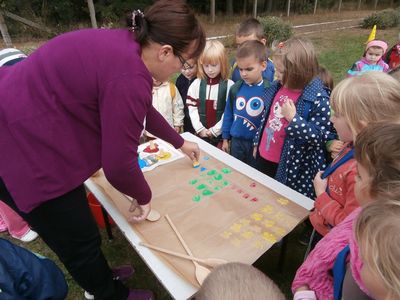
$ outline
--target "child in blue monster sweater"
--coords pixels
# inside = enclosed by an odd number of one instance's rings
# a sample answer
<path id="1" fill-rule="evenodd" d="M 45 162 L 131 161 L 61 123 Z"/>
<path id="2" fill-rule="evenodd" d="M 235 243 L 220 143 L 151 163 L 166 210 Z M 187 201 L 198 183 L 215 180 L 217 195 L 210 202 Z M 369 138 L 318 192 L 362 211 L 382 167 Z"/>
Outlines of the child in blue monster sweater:
<path id="1" fill-rule="evenodd" d="M 269 85 L 268 81 L 263 79 L 262 74 L 266 67 L 266 52 L 265 47 L 260 41 L 254 40 L 244 42 L 239 48 L 236 55 L 237 65 L 242 79 L 238 81 L 231 87 L 228 100 L 225 108 L 222 129 L 222 135 L 223 141 L 222 150 L 229 153 L 240 160 L 254 167 L 253 146 L 253 140 L 257 131 L 260 126 L 264 110 L 264 104 L 263 97 L 265 90 Z"/>

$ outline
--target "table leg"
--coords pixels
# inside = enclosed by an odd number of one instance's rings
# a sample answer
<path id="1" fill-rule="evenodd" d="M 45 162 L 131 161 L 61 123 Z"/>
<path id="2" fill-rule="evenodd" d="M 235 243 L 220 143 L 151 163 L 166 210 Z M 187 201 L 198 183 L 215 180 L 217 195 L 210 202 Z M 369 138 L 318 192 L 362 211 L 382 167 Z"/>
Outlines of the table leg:
<path id="1" fill-rule="evenodd" d="M 113 236 L 111 228 L 111 225 L 109 221 L 109 216 L 107 212 L 102 205 L 101 208 L 105 225 L 107 233 L 110 242 L 111 241 L 113 240 Z"/>
<path id="2" fill-rule="evenodd" d="M 278 262 L 277 268 L 278 266 L 278 271 L 281 272 L 283 271 L 284 261 L 286 257 L 287 247 L 287 240 L 288 236 L 286 235 L 287 236 L 283 237 L 281 241 L 280 252 Z"/>

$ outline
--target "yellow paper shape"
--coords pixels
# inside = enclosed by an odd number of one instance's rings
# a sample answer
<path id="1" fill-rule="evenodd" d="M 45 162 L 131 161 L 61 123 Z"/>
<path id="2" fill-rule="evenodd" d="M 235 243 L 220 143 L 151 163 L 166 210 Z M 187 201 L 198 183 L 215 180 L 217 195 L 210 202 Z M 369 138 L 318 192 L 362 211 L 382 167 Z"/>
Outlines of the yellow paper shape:
<path id="1" fill-rule="evenodd" d="M 265 240 L 271 243 L 276 243 L 276 241 L 277 241 L 275 236 L 271 233 L 267 232 L 263 232 L 263 234 L 262 235 Z"/>
<path id="2" fill-rule="evenodd" d="M 279 203 L 282 205 L 287 205 L 289 202 L 289 200 L 284 198 L 278 198 L 277 201 Z"/>
<path id="3" fill-rule="evenodd" d="M 260 249 L 264 248 L 265 247 L 265 243 L 261 240 L 258 240 L 254 242 L 253 245 L 255 248 Z"/>
<path id="4" fill-rule="evenodd" d="M 241 241 L 237 238 L 235 238 L 231 240 L 231 242 L 234 246 L 238 246 L 237 247 L 241 245 Z"/>
<path id="5" fill-rule="evenodd" d="M 244 226 L 249 225 L 250 224 L 250 220 L 246 219 L 240 219 L 239 222 L 241 224 Z"/>
<path id="6" fill-rule="evenodd" d="M 233 231 L 236 232 L 240 232 L 241 230 L 242 225 L 237 223 L 235 223 L 229 228 Z"/>
<path id="7" fill-rule="evenodd" d="M 232 234 L 232 232 L 226 231 L 224 231 L 221 235 L 222 237 L 226 239 L 230 238 L 230 237 Z"/>
<path id="8" fill-rule="evenodd" d="M 240 235 L 247 239 L 249 239 L 253 237 L 254 235 L 255 234 L 251 231 L 246 231 L 244 232 Z"/>
<path id="9" fill-rule="evenodd" d="M 255 220 L 255 221 L 259 221 L 262 220 L 263 216 L 262 214 L 258 213 L 253 213 L 251 216 L 251 218 Z"/>
<path id="10" fill-rule="evenodd" d="M 270 214 L 271 213 L 275 210 L 274 209 L 271 205 L 267 205 L 262 208 L 262 212 Z"/>
<path id="11" fill-rule="evenodd" d="M 264 222 L 264 226 L 268 228 L 273 227 L 276 222 L 273 220 L 265 220 Z"/>

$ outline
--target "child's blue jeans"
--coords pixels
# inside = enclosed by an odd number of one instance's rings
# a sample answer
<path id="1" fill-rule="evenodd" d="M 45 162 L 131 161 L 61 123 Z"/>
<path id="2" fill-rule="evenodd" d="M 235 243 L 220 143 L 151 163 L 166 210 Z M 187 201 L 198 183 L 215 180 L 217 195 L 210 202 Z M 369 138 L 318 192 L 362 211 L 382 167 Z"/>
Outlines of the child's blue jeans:
<path id="1" fill-rule="evenodd" d="M 240 160 L 244 162 L 250 166 L 255 167 L 255 159 L 253 156 L 253 142 L 252 140 L 248 140 L 237 138 L 232 137 L 231 142 L 231 155 Z"/>

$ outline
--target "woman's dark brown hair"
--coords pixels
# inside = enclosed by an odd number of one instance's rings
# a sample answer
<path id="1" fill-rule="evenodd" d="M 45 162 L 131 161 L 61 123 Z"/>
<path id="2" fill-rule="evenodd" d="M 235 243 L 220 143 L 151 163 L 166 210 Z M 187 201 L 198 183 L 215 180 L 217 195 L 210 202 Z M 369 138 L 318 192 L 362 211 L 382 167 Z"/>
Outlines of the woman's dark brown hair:
<path id="1" fill-rule="evenodd" d="M 182 0 L 158 0 L 150 7 L 145 11 L 144 16 L 140 14 L 132 15 L 128 21 L 128 27 L 135 25 L 134 31 L 136 36 L 136 40 L 143 46 L 147 46 L 151 41 L 163 45 L 168 45 L 172 46 L 175 55 L 181 55 L 187 51 L 189 47 L 193 45 L 194 50 L 187 59 L 192 58 L 197 58 L 203 51 L 205 44 L 205 34 L 203 29 L 190 7 Z"/>

